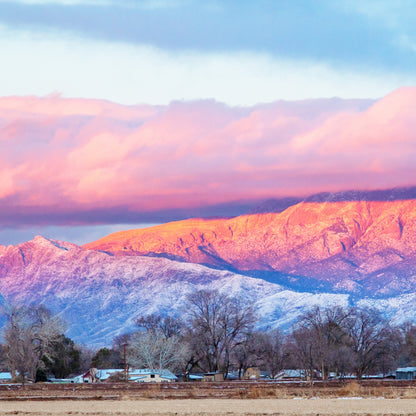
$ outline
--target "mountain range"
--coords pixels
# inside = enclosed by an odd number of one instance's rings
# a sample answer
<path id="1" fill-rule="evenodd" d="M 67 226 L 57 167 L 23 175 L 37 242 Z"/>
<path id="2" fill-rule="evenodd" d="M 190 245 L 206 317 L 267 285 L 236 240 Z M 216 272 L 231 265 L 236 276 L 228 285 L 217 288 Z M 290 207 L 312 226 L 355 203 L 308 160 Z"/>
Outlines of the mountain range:
<path id="1" fill-rule="evenodd" d="M 346 200 L 348 194 L 334 196 L 328 193 L 325 199 L 323 194 L 291 206 L 282 212 L 257 213 L 228 219 L 193 219 L 165 224 L 149 228 L 114 233 L 99 240 L 85 245 L 86 249 L 99 250 L 118 256 L 158 256 L 189 263 L 197 263 L 263 278 L 276 283 L 300 282 L 304 288 L 318 287 L 335 292 L 364 293 L 380 296 L 388 296 L 416 291 L 416 200 L 365 200 L 358 198 Z"/>
<path id="2" fill-rule="evenodd" d="M 301 313 L 316 304 L 323 306 L 356 304 L 376 307 L 397 323 L 414 317 L 416 296 L 416 188 L 398 190 L 370 192 L 350 192 L 317 195 L 300 201 L 293 199 L 270 201 L 244 215 L 232 218 L 198 219 L 183 220 L 144 229 L 121 231 L 80 247 L 71 243 L 52 240 L 39 236 L 31 241 L 14 246 L 0 246 L 0 293 L 8 303 L 44 304 L 64 318 L 68 324 L 68 335 L 77 341 L 92 345 L 109 345 L 113 337 L 134 328 L 134 321 L 138 316 L 154 312 L 181 316 L 186 308 L 186 296 L 195 289 L 215 288 L 254 303 L 258 310 L 260 327 L 288 327 Z"/>

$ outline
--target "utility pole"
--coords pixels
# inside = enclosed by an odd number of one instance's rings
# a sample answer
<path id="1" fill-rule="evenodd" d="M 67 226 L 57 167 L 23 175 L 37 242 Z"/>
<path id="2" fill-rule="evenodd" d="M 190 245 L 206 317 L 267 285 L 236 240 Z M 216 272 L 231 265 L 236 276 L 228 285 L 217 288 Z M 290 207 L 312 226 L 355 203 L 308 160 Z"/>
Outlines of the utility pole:
<path id="1" fill-rule="evenodd" d="M 124 360 L 124 374 L 125 380 L 127 383 L 128 379 L 128 370 L 126 358 L 126 343 L 123 344 Z"/>

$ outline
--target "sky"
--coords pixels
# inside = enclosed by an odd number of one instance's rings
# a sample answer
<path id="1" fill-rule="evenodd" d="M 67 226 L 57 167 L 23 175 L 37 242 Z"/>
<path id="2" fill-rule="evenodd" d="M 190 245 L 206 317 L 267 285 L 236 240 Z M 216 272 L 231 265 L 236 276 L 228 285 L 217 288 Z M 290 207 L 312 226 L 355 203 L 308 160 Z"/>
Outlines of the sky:
<path id="1" fill-rule="evenodd" d="M 116 230 L 140 227 L 193 216 L 238 215 L 265 199 L 349 189 L 375 189 L 415 185 L 416 86 L 416 9 L 412 0 L 383 1 L 291 0 L 222 1 L 172 0 L 0 0 L 0 245 L 16 244 L 39 235 L 83 244 Z"/>

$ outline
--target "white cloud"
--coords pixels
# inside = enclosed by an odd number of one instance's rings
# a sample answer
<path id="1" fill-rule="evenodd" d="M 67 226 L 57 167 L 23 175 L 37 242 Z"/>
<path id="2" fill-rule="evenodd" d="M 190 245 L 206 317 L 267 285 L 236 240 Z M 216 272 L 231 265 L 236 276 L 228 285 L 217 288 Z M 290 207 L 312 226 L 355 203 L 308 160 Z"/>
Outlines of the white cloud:
<path id="1" fill-rule="evenodd" d="M 400 24 L 400 17 L 406 14 L 407 10 L 412 10 L 413 4 L 413 0 L 397 0 L 393 2 L 389 0 L 365 0 L 367 1 L 333 2 L 328 2 L 329 5 L 335 8 L 339 8 L 347 12 L 355 13 L 377 21 L 389 27 L 393 27 Z"/>
<path id="2" fill-rule="evenodd" d="M 237 52 L 231 53 L 173 52 L 144 46 L 136 46 L 83 39 L 57 32 L 45 34 L 13 31 L 0 27 L 0 49 L 2 64 L 0 82 L 0 95 L 44 95 L 57 91 L 69 97 L 103 98 L 126 104 L 144 103 L 155 104 L 166 104 L 173 100 L 211 98 L 233 105 L 250 105 L 282 99 L 299 99 L 336 96 L 347 98 L 374 98 L 382 96 L 400 86 L 416 83 L 416 75 L 412 78 L 378 72 L 361 73 L 345 68 L 333 68 L 322 63 L 296 60 L 285 60 L 272 57 L 266 54 Z"/>
<path id="3" fill-rule="evenodd" d="M 139 2 L 131 0 L 126 2 L 132 7 L 151 10 L 175 8 L 189 5 L 195 0 L 143 0 Z"/>
<path id="4" fill-rule="evenodd" d="M 118 0 L 120 1 L 114 0 L 14 0 L 14 3 L 17 3 L 27 5 L 51 5 L 74 6 L 105 6 L 116 5 L 119 7 L 129 7 L 146 10 L 154 10 L 159 9 L 174 8 L 188 5 L 194 0 Z M 0 3 L 10 3 L 12 0 L 0 0 Z"/>
<path id="5" fill-rule="evenodd" d="M 14 0 L 14 3 L 17 3 L 29 5 L 41 5 L 54 4 L 67 6 L 80 5 L 105 5 L 114 4 L 114 0 Z M 10 0 L 0 0 L 0 4 L 3 3 L 10 3 Z"/>

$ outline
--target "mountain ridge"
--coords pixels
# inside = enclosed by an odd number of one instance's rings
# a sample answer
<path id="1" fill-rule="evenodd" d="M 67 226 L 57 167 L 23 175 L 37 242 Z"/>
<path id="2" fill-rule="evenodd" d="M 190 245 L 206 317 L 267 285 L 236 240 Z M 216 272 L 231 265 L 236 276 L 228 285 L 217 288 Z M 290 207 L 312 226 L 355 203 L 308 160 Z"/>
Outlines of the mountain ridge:
<path id="1" fill-rule="evenodd" d="M 187 294 L 200 289 L 219 290 L 255 304 L 260 316 L 259 325 L 263 327 L 288 325 L 294 321 L 301 311 L 316 304 L 326 306 L 336 303 L 348 304 L 348 294 L 298 293 L 276 284 L 224 270 L 217 270 L 200 265 L 173 261 L 168 259 L 142 256 L 113 256 L 103 252 L 87 250 L 73 244 L 37 236 L 33 240 L 14 246 L 10 246 L 0 256 L 0 293 L 7 302 L 14 304 L 44 304 L 68 323 L 68 335 L 77 341 L 94 345 L 110 345 L 113 337 L 133 330 L 135 326 L 134 322 L 137 317 L 151 313 L 170 314 L 176 316 L 184 315 Z"/>
<path id="2" fill-rule="evenodd" d="M 225 270 L 217 270 L 200 265 L 143 256 L 115 256 L 97 251 L 86 250 L 73 244 L 37 237 L 33 241 L 7 247 L 7 251 L 0 254 L 0 298 L 11 304 L 37 305 L 43 304 L 68 323 L 67 335 L 76 341 L 93 346 L 109 346 L 115 336 L 131 331 L 135 328 L 134 321 L 139 316 L 155 313 L 182 316 L 186 311 L 186 299 L 189 294 L 199 289 L 218 290 L 253 304 L 259 316 L 258 327 L 287 329 L 295 322 L 299 315 L 318 305 L 323 308 L 336 305 L 345 307 L 351 305 L 377 308 L 395 323 L 401 323 L 414 318 L 416 296 L 415 292 L 382 298 L 367 297 L 362 292 L 357 294 L 298 291 L 257 278 L 241 275 Z"/>
<path id="3" fill-rule="evenodd" d="M 32 240 L 16 245 L 0 246 L 0 298 L 10 303 L 43 304 L 68 321 L 68 335 L 77 341 L 94 345 L 110 345 L 112 337 L 133 330 L 136 317 L 152 313 L 183 315 L 188 294 L 199 289 L 216 289 L 253 303 L 258 311 L 260 328 L 273 327 L 287 328 L 302 314 L 314 306 L 351 305 L 376 307 L 396 324 L 414 318 L 416 297 L 416 200 L 395 198 L 404 194 L 402 190 L 389 197 L 386 193 L 383 200 L 361 200 L 361 194 L 346 193 L 342 195 L 320 194 L 317 201 L 304 200 L 279 213 L 255 213 L 232 218 L 194 219 L 173 222 L 145 229 L 121 231 L 81 247 L 71 243 L 37 236 Z"/>
<path id="4" fill-rule="evenodd" d="M 118 256 L 168 256 L 177 260 L 241 272 L 254 271 L 280 272 L 286 275 L 302 276 L 333 283 L 334 287 L 342 288 L 344 280 L 350 286 L 353 281 L 361 286 L 368 280 L 371 290 L 377 287 L 376 275 L 387 269 L 392 276 L 392 266 L 397 265 L 396 277 L 407 284 L 416 269 L 416 199 L 402 200 L 371 201 L 363 200 L 332 202 L 302 202 L 292 206 L 280 213 L 251 214 L 227 219 L 192 219 L 169 223 L 150 228 L 118 232 L 82 246 L 87 249 L 102 250 Z M 377 289 L 381 293 L 388 293 L 390 283 L 381 277 L 382 282 Z M 411 266 L 408 272 L 399 266 L 405 261 Z M 399 293 L 402 288 L 390 286 L 391 291 Z"/>

